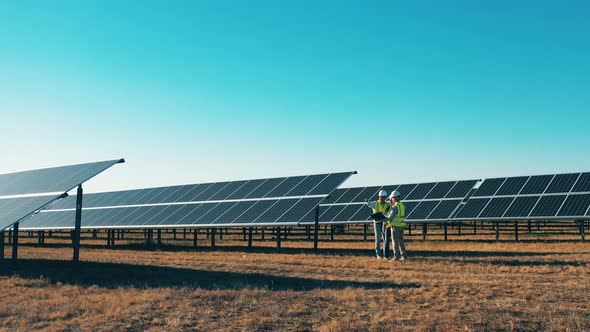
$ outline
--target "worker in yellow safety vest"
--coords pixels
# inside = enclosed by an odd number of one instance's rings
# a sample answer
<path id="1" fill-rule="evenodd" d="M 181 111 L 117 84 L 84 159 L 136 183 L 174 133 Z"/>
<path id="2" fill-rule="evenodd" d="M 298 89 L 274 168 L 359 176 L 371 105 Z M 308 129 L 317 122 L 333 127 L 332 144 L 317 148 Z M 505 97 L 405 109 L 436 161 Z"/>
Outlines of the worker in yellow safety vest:
<path id="1" fill-rule="evenodd" d="M 390 235 L 384 227 L 383 220 L 374 220 L 375 245 L 375 249 L 376 255 L 378 259 L 384 258 L 388 258 L 389 250 L 389 245 L 391 241 Z M 368 201 L 368 199 L 365 199 L 366 205 L 373 210 L 373 213 L 381 212 L 385 216 L 389 215 L 391 207 L 389 202 L 387 200 L 388 193 L 384 190 L 380 190 L 378 193 L 378 201 Z M 381 246 L 382 238 L 384 241 L 383 249 L 382 251 Z"/>
<path id="2" fill-rule="evenodd" d="M 389 197 L 391 206 L 390 211 L 385 221 L 385 227 L 391 230 L 391 237 L 393 240 L 393 260 L 406 260 L 406 249 L 404 239 L 404 229 L 407 225 L 405 222 L 405 206 L 401 199 L 401 193 L 398 191 L 393 191 Z"/>

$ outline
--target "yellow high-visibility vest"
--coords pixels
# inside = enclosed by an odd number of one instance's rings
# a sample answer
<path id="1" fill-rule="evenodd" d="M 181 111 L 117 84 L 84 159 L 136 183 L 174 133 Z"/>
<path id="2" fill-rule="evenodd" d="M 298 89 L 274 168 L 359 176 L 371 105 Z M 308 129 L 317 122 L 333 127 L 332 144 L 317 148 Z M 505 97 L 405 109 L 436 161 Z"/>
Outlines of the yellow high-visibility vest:
<path id="1" fill-rule="evenodd" d="M 400 201 L 398 201 L 396 206 L 397 208 L 397 212 L 393 219 L 386 224 L 386 227 L 389 228 L 393 226 L 394 227 L 406 227 L 407 225 L 405 222 L 405 205 Z"/>
<path id="2" fill-rule="evenodd" d="M 390 203 L 386 201 L 382 204 L 378 201 L 376 201 L 375 206 L 373 209 L 373 213 L 377 213 L 379 212 L 383 213 L 383 215 L 387 216 L 389 213 L 391 207 Z M 373 222 L 379 223 L 382 221 L 373 220 L 375 221 Z"/>

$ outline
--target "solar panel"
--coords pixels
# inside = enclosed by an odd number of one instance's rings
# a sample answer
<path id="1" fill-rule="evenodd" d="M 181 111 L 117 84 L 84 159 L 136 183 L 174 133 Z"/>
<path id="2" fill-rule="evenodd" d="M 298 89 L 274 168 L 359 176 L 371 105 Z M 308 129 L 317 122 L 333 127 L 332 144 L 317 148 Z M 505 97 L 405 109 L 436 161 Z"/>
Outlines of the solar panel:
<path id="1" fill-rule="evenodd" d="M 123 162 L 122 159 L 104 161 L 41 169 L 4 174 L 0 174 L 0 196 L 7 196 L 56 192 L 62 193 L 71 190 L 79 184 L 85 182 L 105 170 L 117 163 Z"/>
<path id="2" fill-rule="evenodd" d="M 5 229 L 11 225 L 24 219 L 62 197 L 67 192 L 112 166 L 125 161 L 122 159 L 114 160 L 59 167 L 5 174 L 0 175 L 0 196 L 5 196 L 0 198 L 0 230 Z M 53 193 L 49 195 L 26 197 L 7 197 L 22 195 L 40 194 L 43 193 Z"/>
<path id="3" fill-rule="evenodd" d="M 434 209 L 439 205 L 441 201 L 435 200 L 437 201 L 422 201 L 413 209 L 411 213 L 406 212 L 407 219 L 408 221 L 415 220 L 425 220 Z"/>
<path id="4" fill-rule="evenodd" d="M 477 218 L 482 211 L 489 202 L 491 198 L 470 198 L 464 206 L 460 210 L 455 218 L 458 219 L 466 219 Z"/>
<path id="5" fill-rule="evenodd" d="M 554 177 L 553 175 L 541 175 L 539 176 L 532 176 L 526 184 L 520 193 L 521 195 L 528 194 L 540 194 L 544 192 L 548 185 Z"/>
<path id="6" fill-rule="evenodd" d="M 447 182 L 441 182 L 437 183 L 434 187 L 428 194 L 425 198 L 430 199 L 437 199 L 444 198 L 454 186 L 455 186 L 457 182 L 453 181 L 449 181 Z"/>
<path id="7" fill-rule="evenodd" d="M 428 193 L 433 189 L 436 184 L 437 183 L 420 183 L 422 184 L 418 184 L 412 192 L 405 196 L 406 201 L 407 200 L 419 200 L 425 198 Z"/>
<path id="8" fill-rule="evenodd" d="M 586 211 L 587 211 L 590 205 L 590 194 L 583 194 L 581 195 L 569 195 L 562 206 L 557 215 L 560 216 L 581 216 L 585 215 Z"/>
<path id="9" fill-rule="evenodd" d="M 445 197 L 446 198 L 463 198 L 467 196 L 473 188 L 477 182 L 477 180 L 466 180 L 464 181 L 458 181 L 457 183 L 450 191 Z"/>
<path id="10" fill-rule="evenodd" d="M 506 179 L 507 178 L 494 178 L 490 179 L 485 179 L 483 183 L 481 185 L 475 192 L 472 196 L 478 197 L 487 196 L 491 196 L 495 194 Z"/>
<path id="11" fill-rule="evenodd" d="M 567 195 L 554 195 L 552 196 L 542 196 L 537 204 L 529 216 L 544 217 L 552 217 L 556 215 L 564 201 Z"/>
<path id="12" fill-rule="evenodd" d="M 514 199 L 514 197 L 496 197 L 491 199 L 491 201 L 487 205 L 479 216 L 479 218 L 497 218 L 502 217 Z"/>
<path id="13" fill-rule="evenodd" d="M 355 202 L 360 193 L 362 192 L 364 188 L 360 187 L 362 188 L 350 188 L 344 193 L 340 196 L 340 198 L 335 202 L 338 203 L 348 203 Z M 362 199 L 364 198 L 360 198 L 358 199 Z"/>
<path id="14" fill-rule="evenodd" d="M 587 173 L 582 173 L 577 182 L 572 190 L 572 192 L 590 192 L 590 172 L 585 172 Z"/>
<path id="15" fill-rule="evenodd" d="M 504 217 L 527 217 L 530 213 L 537 202 L 540 198 L 540 196 L 525 196 L 521 197 L 516 197 L 511 205 L 504 215 Z"/>
<path id="16" fill-rule="evenodd" d="M 528 176 L 523 176 L 519 177 L 515 177 L 507 178 L 506 180 L 498 190 L 495 195 L 515 195 L 519 193 L 529 178 Z"/>
<path id="17" fill-rule="evenodd" d="M 457 208 L 462 200 L 442 200 L 438 205 L 427 218 L 429 220 L 446 220 L 450 218 L 452 214 Z"/>
<path id="18" fill-rule="evenodd" d="M 578 173 L 573 173 L 569 174 L 559 174 L 555 176 L 547 189 L 544 193 L 566 193 L 570 191 L 575 183 L 580 174 Z"/>

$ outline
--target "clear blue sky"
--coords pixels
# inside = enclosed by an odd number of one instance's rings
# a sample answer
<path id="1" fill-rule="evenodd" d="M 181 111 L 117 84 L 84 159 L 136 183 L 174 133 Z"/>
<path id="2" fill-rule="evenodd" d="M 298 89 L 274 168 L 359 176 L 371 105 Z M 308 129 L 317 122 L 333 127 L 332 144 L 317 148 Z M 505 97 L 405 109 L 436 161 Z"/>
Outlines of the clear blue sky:
<path id="1" fill-rule="evenodd" d="M 87 185 L 89 191 L 350 170 L 360 171 L 347 186 L 590 170 L 590 42 L 590 1 L 345 1 L 54 1 L 0 1 L 0 172 L 124 157 L 128 160 Z"/>

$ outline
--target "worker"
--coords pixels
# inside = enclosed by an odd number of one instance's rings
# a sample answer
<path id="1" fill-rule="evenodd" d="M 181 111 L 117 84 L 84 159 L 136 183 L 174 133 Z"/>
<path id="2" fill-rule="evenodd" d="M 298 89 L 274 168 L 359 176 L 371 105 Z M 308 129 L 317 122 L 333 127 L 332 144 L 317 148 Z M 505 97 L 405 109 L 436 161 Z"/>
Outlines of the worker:
<path id="1" fill-rule="evenodd" d="M 375 250 L 377 259 L 388 258 L 389 250 L 389 246 L 391 239 L 389 233 L 385 231 L 384 225 L 382 220 L 374 220 L 375 246 Z M 389 215 L 391 206 L 387 199 L 388 193 L 384 190 L 380 190 L 378 193 L 378 201 L 368 201 L 368 199 L 365 199 L 366 205 L 373 210 L 373 213 L 377 213 L 381 212 L 385 216 Z M 383 250 L 381 250 L 381 246 L 382 238 L 384 238 Z"/>
<path id="2" fill-rule="evenodd" d="M 389 197 L 391 207 L 389 213 L 384 221 L 387 233 L 390 229 L 391 234 L 391 238 L 393 238 L 393 260 L 398 260 L 402 261 L 406 259 L 406 249 L 404 239 L 404 229 L 407 225 L 405 222 L 405 206 L 401 200 L 401 193 L 395 189 Z"/>

